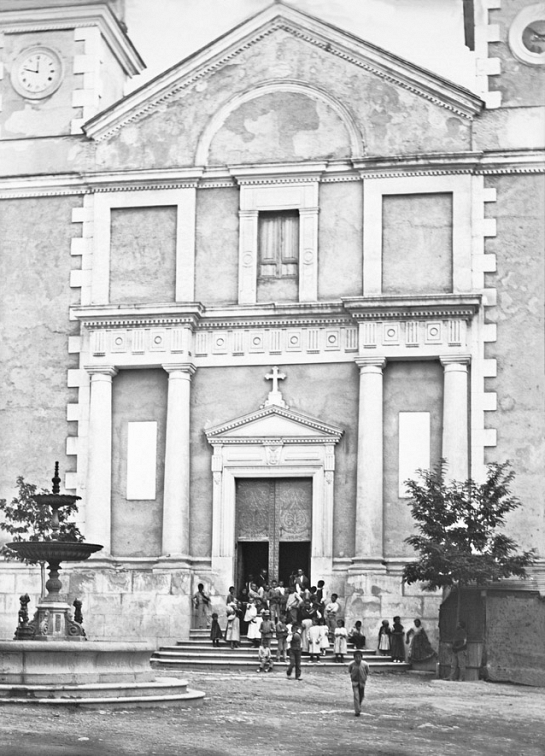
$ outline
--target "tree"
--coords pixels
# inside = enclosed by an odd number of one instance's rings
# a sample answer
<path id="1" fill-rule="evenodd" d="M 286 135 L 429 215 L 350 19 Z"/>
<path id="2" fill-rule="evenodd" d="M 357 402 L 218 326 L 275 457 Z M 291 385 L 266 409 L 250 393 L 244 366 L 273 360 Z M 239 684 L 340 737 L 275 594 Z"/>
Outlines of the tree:
<path id="1" fill-rule="evenodd" d="M 513 576 L 525 578 L 527 567 L 534 562 L 535 550 L 517 553 L 519 546 L 510 538 L 497 530 L 504 526 L 505 516 L 520 506 L 521 502 L 511 494 L 510 485 L 515 475 L 508 462 L 488 464 L 486 482 L 479 484 L 470 479 L 464 482 L 446 480 L 447 464 L 443 459 L 435 470 L 417 470 L 421 480 L 407 480 L 405 484 L 412 497 L 409 504 L 419 532 L 404 540 L 420 553 L 417 561 L 404 565 L 403 579 L 407 583 L 422 582 L 425 590 L 431 591 L 449 586 L 458 588 L 458 602 L 460 597 L 460 588 L 469 584 L 481 584 Z"/>
<path id="2" fill-rule="evenodd" d="M 51 519 L 52 513 L 49 507 L 38 504 L 34 497 L 38 493 L 51 493 L 44 489 L 38 491 L 37 486 L 25 482 L 24 478 L 19 476 L 16 481 L 18 493 L 8 505 L 6 499 L 0 499 L 0 512 L 4 516 L 0 524 L 0 529 L 9 534 L 12 541 L 47 541 L 52 540 Z M 59 529 L 56 535 L 56 540 L 79 542 L 85 540 L 76 524 L 68 519 L 78 511 L 76 503 L 72 503 L 62 507 L 58 510 L 59 522 Z M 0 556 L 7 560 L 17 560 L 33 566 L 39 562 L 24 559 L 5 545 L 0 550 Z M 45 562 L 40 562 L 41 572 L 41 584 L 42 598 L 45 594 Z"/>

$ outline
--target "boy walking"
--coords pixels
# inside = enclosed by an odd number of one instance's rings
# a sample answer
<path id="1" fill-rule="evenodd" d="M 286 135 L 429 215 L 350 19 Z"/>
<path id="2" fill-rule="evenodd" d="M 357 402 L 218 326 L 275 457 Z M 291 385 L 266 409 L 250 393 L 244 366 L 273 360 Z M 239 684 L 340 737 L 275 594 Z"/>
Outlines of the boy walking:
<path id="1" fill-rule="evenodd" d="M 361 651 L 357 650 L 354 653 L 354 661 L 350 663 L 348 670 L 351 680 L 353 691 L 355 716 L 359 718 L 361 711 L 361 704 L 364 698 L 365 686 L 369 672 L 369 665 L 363 660 Z"/>
<path id="2" fill-rule="evenodd" d="M 292 630 L 292 637 L 289 652 L 290 659 L 288 668 L 286 674 L 289 679 L 293 670 L 295 667 L 295 676 L 296 680 L 301 680 L 301 627 L 295 624 L 294 623 Z"/>

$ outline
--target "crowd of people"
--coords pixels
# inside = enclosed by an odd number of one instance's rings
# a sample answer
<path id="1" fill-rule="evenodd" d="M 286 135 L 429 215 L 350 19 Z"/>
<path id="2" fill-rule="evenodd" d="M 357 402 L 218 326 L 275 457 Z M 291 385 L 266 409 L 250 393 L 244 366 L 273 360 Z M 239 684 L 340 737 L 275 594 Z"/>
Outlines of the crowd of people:
<path id="1" fill-rule="evenodd" d="M 299 680 L 301 654 L 307 654 L 311 662 L 317 663 L 332 648 L 335 662 L 344 663 L 349 641 L 358 652 L 367 647 L 361 620 L 357 620 L 350 629 L 346 628 L 344 620 L 338 616 L 341 610 L 337 594 L 332 593 L 326 601 L 323 579 L 312 587 L 302 568 L 291 574 L 287 587 L 282 580 L 268 582 L 266 570 L 262 569 L 256 577 L 250 574 L 238 596 L 233 585 L 226 598 L 226 627 L 222 630 L 217 613 L 211 615 L 210 637 L 213 645 L 218 646 L 223 639 L 234 649 L 240 647 L 241 635 L 246 635 L 254 647 L 259 649 L 259 671 L 266 672 L 272 670 L 271 640 L 276 637 L 276 661 L 289 662 L 288 677 L 295 668 L 295 677 Z M 435 655 L 420 620 L 415 618 L 414 625 L 406 634 L 399 616 L 395 616 L 391 628 L 388 620 L 383 620 L 378 635 L 377 650 L 380 655 L 391 656 L 395 663 L 406 662 L 405 644 L 409 646 L 408 661 L 423 661 Z M 210 600 L 200 583 L 193 599 L 197 627 L 206 628 L 208 623 Z"/>

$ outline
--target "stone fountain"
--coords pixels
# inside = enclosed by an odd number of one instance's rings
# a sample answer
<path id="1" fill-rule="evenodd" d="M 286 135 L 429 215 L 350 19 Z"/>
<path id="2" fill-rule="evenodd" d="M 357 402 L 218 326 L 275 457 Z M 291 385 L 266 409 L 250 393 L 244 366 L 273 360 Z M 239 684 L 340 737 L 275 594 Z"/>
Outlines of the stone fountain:
<path id="1" fill-rule="evenodd" d="M 150 659 L 155 647 L 149 643 L 129 642 L 92 641 L 87 639 L 81 620 L 81 602 L 75 599 L 76 616 L 72 616 L 72 607 L 60 596 L 62 585 L 59 576 L 61 562 L 82 562 L 101 549 L 103 545 L 58 540 L 60 507 L 76 502 L 80 497 L 60 493 L 58 467 L 56 462 L 52 493 L 35 495 L 37 502 L 52 509 L 51 527 L 53 536 L 51 541 L 24 541 L 9 543 L 8 547 L 26 559 L 48 562 L 49 578 L 46 583 L 47 595 L 38 604 L 32 621 L 28 621 L 28 594 L 21 596 L 18 627 L 13 641 L 0 641 L 0 704 L 31 703 L 58 705 L 84 705 L 91 708 L 116 707 L 188 706 L 202 703 L 204 692 L 187 689 L 187 681 L 176 678 L 157 677 L 150 665 Z"/>

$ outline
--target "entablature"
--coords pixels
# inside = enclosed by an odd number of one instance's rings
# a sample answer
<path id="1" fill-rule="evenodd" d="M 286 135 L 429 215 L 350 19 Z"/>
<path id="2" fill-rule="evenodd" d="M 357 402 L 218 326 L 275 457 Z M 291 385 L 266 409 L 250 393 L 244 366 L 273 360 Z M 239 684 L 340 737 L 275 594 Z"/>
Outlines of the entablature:
<path id="1" fill-rule="evenodd" d="M 332 302 L 312 303 L 272 304 L 238 307 L 207 308 L 200 303 L 120 306 L 116 305 L 80 306 L 72 308 L 72 317 L 82 323 L 83 350 L 88 353 L 90 365 L 95 359 L 99 365 L 105 360 L 120 367 L 154 366 L 191 357 L 197 367 L 252 364 L 268 364 L 272 360 L 286 363 L 305 362 L 351 362 L 358 356 L 373 354 L 389 359 L 433 359 L 442 354 L 466 353 L 468 349 L 468 325 L 479 310 L 481 299 L 480 295 L 429 295 L 413 297 L 354 297 Z"/>

